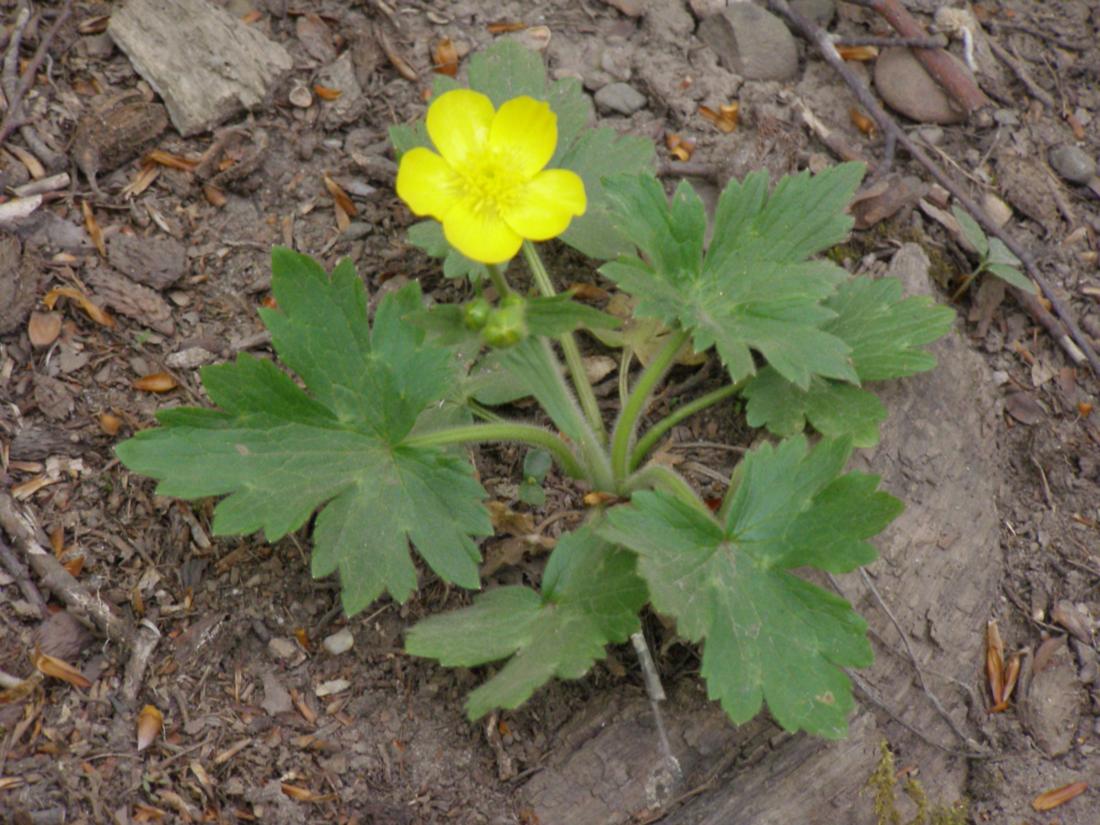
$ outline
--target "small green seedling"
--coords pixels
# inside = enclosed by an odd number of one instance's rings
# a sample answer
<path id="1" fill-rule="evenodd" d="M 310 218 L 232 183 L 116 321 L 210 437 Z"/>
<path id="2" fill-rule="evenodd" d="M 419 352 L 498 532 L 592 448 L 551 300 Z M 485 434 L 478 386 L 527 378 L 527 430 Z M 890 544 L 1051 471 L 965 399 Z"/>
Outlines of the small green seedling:
<path id="1" fill-rule="evenodd" d="M 979 256 L 979 262 L 973 271 L 966 276 L 953 298 L 954 301 L 965 292 L 976 278 L 983 273 L 987 272 L 1010 285 L 1032 294 L 1037 294 L 1036 286 L 1021 270 L 1022 262 L 997 238 L 988 238 L 982 229 L 971 216 L 957 206 L 952 206 L 952 212 L 959 224 L 964 236 Z"/>
<path id="2" fill-rule="evenodd" d="M 772 187 L 764 171 L 728 183 L 719 198 L 710 228 L 702 200 L 686 181 L 669 198 L 655 174 L 652 143 L 589 127 L 592 105 L 573 79 L 548 83 L 539 56 L 504 41 L 469 61 L 470 92 L 442 78 L 424 123 L 392 131 L 400 159 L 397 191 L 425 221 L 412 227 L 411 240 L 443 261 L 443 272 L 468 283 L 468 302 L 425 308 L 417 282 L 384 296 L 369 321 L 365 285 L 347 260 L 328 272 L 305 254 L 274 249 L 272 287 L 278 308 L 260 310 L 282 365 L 248 355 L 202 370 L 203 385 L 216 409 L 176 408 L 159 412 L 161 427 L 143 431 L 116 449 L 125 466 L 159 480 L 159 494 L 192 499 L 219 495 L 212 528 L 219 535 L 261 532 L 274 542 L 313 518 L 312 575 L 340 574 L 344 610 L 353 616 L 384 595 L 403 603 L 418 588 L 413 553 L 446 583 L 479 590 L 479 541 L 493 530 L 467 446 L 508 441 L 528 447 L 520 497 L 539 505 L 552 461 L 566 483 L 595 496 L 582 524 L 559 537 L 538 586 L 490 586 L 465 608 L 420 621 L 406 636 L 407 652 L 463 668 L 504 661 L 467 699 L 469 718 L 520 705 L 552 677 L 578 679 L 615 644 L 637 633 L 646 604 L 674 620 L 681 635 L 702 646 L 701 677 L 734 722 L 744 722 L 766 705 L 783 728 L 842 737 L 855 702 L 845 668 L 868 666 L 873 658 L 864 621 L 845 600 L 798 575 L 800 568 L 843 574 L 875 560 L 870 542 L 902 509 L 873 476 L 844 470 L 854 447 L 874 445 L 886 412 L 870 385 L 930 369 L 936 360 L 921 348 L 949 330 L 954 314 L 926 297 L 904 298 L 897 280 L 854 277 L 816 254 L 844 240 L 853 222 L 844 212 L 865 172 L 857 163 L 784 178 Z M 751 423 L 782 438 L 747 451 L 714 512 L 685 478 L 655 456 L 672 427 L 709 407 L 738 403 Z M 581 251 L 633 307 L 632 330 L 653 329 L 655 344 L 624 334 L 620 402 L 601 405 L 587 378 L 576 333 L 613 341 L 621 320 L 558 291 L 534 244 L 555 237 Z M 652 421 L 649 404 L 676 365 L 692 354 L 717 361 L 724 380 Z M 532 397 L 541 411 L 520 420 L 509 402 Z"/>

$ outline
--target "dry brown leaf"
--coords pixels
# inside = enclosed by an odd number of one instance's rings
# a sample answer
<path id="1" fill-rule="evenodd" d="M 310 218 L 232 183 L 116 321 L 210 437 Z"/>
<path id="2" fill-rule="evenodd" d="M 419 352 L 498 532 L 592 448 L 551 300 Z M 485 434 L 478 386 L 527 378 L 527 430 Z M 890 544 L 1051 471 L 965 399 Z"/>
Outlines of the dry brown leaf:
<path id="1" fill-rule="evenodd" d="M 240 17 L 241 22 L 247 25 L 251 25 L 263 19 L 263 13 L 257 9 L 252 9 Z"/>
<path id="2" fill-rule="evenodd" d="M 338 202 L 333 204 L 335 220 L 338 230 L 342 233 L 346 231 L 351 225 L 351 221 L 346 211 L 342 207 Z"/>
<path id="3" fill-rule="evenodd" d="M 15 144 L 8 142 L 5 146 L 6 150 L 17 157 L 19 161 L 23 164 L 32 178 L 36 180 L 45 177 L 46 171 L 39 160 L 30 152 Z"/>
<path id="4" fill-rule="evenodd" d="M 215 186 L 211 184 L 204 184 L 202 190 L 207 202 L 216 207 L 221 207 L 226 204 L 227 199 L 223 192 Z"/>
<path id="5" fill-rule="evenodd" d="M 81 200 L 81 207 L 84 219 L 85 228 L 101 257 L 106 258 L 106 249 L 102 231 L 96 219 L 90 203 L 86 200 Z"/>
<path id="6" fill-rule="evenodd" d="M 1088 787 L 1087 782 L 1079 781 L 1043 793 L 1036 797 L 1032 802 L 1033 809 L 1038 812 L 1051 810 L 1068 802 L 1084 793 Z"/>
<path id="7" fill-rule="evenodd" d="M 847 61 L 853 61 L 866 62 L 875 59 L 879 53 L 878 47 L 866 45 L 860 46 L 837 46 L 836 49 L 841 58 Z"/>
<path id="8" fill-rule="evenodd" d="M 18 787 L 24 784 L 25 780 L 20 777 L 0 777 L 0 791 Z"/>
<path id="9" fill-rule="evenodd" d="M 66 297 L 77 301 L 80 307 L 89 318 L 102 326 L 115 327 L 115 321 L 107 312 L 94 303 L 85 295 L 77 289 L 69 287 L 54 287 L 43 298 L 43 304 L 52 311 L 59 297 Z"/>
<path id="10" fill-rule="evenodd" d="M 52 529 L 49 534 L 49 541 L 55 557 L 59 559 L 64 551 L 64 530 L 63 526 L 59 524 Z"/>
<path id="11" fill-rule="evenodd" d="M 77 556 L 61 566 L 74 578 L 78 578 L 82 570 L 85 560 L 85 556 Z"/>
<path id="12" fill-rule="evenodd" d="M 457 50 L 450 38 L 444 37 L 436 42 L 432 52 L 433 66 L 433 71 L 454 78 L 458 72 L 458 63 L 459 59 Z"/>
<path id="13" fill-rule="evenodd" d="M 987 623 L 986 646 L 986 672 L 994 705 L 998 705 L 1004 700 L 1004 646 L 995 620 L 991 620 Z"/>
<path id="14" fill-rule="evenodd" d="M 132 385 L 134 389 L 150 392 L 161 393 L 170 391 L 178 386 L 177 380 L 169 374 L 164 372 L 159 372 L 140 377 L 135 380 Z"/>
<path id="15" fill-rule="evenodd" d="M 253 742 L 253 738 L 246 738 L 238 741 L 228 748 L 215 755 L 213 762 L 216 765 L 221 765 L 227 762 Z"/>
<path id="16" fill-rule="evenodd" d="M 145 156 L 144 162 L 151 162 L 166 167 L 188 172 L 192 172 L 198 165 L 199 161 L 193 160 L 158 149 L 154 149 Z"/>
<path id="17" fill-rule="evenodd" d="M 45 347 L 51 345 L 57 338 L 60 333 L 62 325 L 62 315 L 57 312 L 40 312 L 36 311 L 31 313 L 27 327 L 28 337 L 33 347 Z"/>
<path id="18" fill-rule="evenodd" d="M 499 21 L 491 22 L 487 25 L 487 30 L 491 35 L 496 35 L 521 31 L 527 28 L 527 24 L 519 22 Z"/>
<path id="19" fill-rule="evenodd" d="M 513 511 L 504 501 L 490 500 L 486 504 L 494 530 L 518 537 L 533 534 L 535 527 L 533 517 L 530 513 Z"/>
<path id="20" fill-rule="evenodd" d="M 719 112 L 700 104 L 698 111 L 700 115 L 709 121 L 721 131 L 728 134 L 732 132 L 737 128 L 739 120 L 739 102 L 719 106 Z"/>
<path id="21" fill-rule="evenodd" d="M 138 716 L 137 723 L 137 751 L 142 751 L 149 747 L 163 730 L 164 717 L 160 710 L 151 704 L 147 704 L 143 707 Z"/>
<path id="22" fill-rule="evenodd" d="M 314 84 L 313 91 L 320 99 L 327 101 L 333 101 L 337 99 L 342 95 L 342 91 L 339 89 Z"/>
<path id="23" fill-rule="evenodd" d="M 36 647 L 32 656 L 32 660 L 36 669 L 44 675 L 64 681 L 78 688 L 85 689 L 91 687 L 91 683 L 79 670 L 60 659 L 43 653 Z"/>
<path id="24" fill-rule="evenodd" d="M 86 35 L 106 32 L 111 15 L 101 15 L 92 16 L 84 19 L 78 23 L 78 33 Z"/>
<path id="25" fill-rule="evenodd" d="M 861 133 L 868 136 L 874 136 L 877 130 L 877 126 L 874 120 L 868 116 L 857 107 L 853 107 L 849 110 L 849 115 L 852 122 Z"/>
<path id="26" fill-rule="evenodd" d="M 406 79 L 414 82 L 418 80 L 419 76 L 415 69 L 404 58 L 395 48 L 385 31 L 381 29 L 377 29 L 377 39 L 383 50 L 387 58 L 397 71 Z"/>
<path id="27" fill-rule="evenodd" d="M 116 436 L 120 429 L 122 424 L 122 419 L 118 416 L 108 411 L 103 411 L 98 417 L 98 422 L 101 429 L 107 436 Z"/>
<path id="28" fill-rule="evenodd" d="M 347 194 L 334 179 L 330 177 L 328 173 L 324 173 L 323 178 L 326 189 L 337 205 L 341 209 L 350 217 L 354 217 L 358 215 L 358 209 Z"/>
<path id="29" fill-rule="evenodd" d="M 148 822 L 158 822 L 164 819 L 168 815 L 167 811 L 142 803 L 135 803 L 134 812 L 131 818 L 135 822 L 141 823 Z"/>
<path id="30" fill-rule="evenodd" d="M 41 489 L 52 484 L 59 482 L 60 478 L 51 478 L 45 475 L 41 475 L 36 477 L 15 485 L 11 487 L 11 494 L 17 500 L 25 500 Z"/>
<path id="31" fill-rule="evenodd" d="M 606 290 L 594 284 L 579 282 L 575 282 L 569 285 L 568 290 L 573 297 L 581 300 L 602 302 L 610 299 L 610 293 Z"/>
<path id="32" fill-rule="evenodd" d="M 311 644 L 307 629 L 302 627 L 294 629 L 293 634 L 299 644 L 305 651 L 309 651 L 311 647 Z"/>
<path id="33" fill-rule="evenodd" d="M 696 146 L 695 141 L 688 140 L 675 133 L 666 133 L 665 140 L 666 147 L 669 151 L 671 156 L 677 160 L 683 162 L 687 161 L 691 158 Z"/>
<path id="34" fill-rule="evenodd" d="M 599 491 L 594 491 L 586 494 L 583 498 L 583 502 L 586 507 L 592 507 L 601 506 L 618 501 L 618 497 L 610 493 Z"/>
<path id="35" fill-rule="evenodd" d="M 31 695 L 34 691 L 37 685 L 41 683 L 43 676 L 40 672 L 36 670 L 28 677 L 14 686 L 0 692 L 0 705 L 7 704 L 13 704 L 21 701 Z"/>
<path id="36" fill-rule="evenodd" d="M 1063 115 L 1067 124 L 1073 133 L 1076 140 L 1080 141 L 1086 139 L 1086 130 L 1078 118 L 1073 113 L 1067 112 Z"/>
<path id="37" fill-rule="evenodd" d="M 159 176 L 161 167 L 155 163 L 149 162 L 144 162 L 138 173 L 133 180 L 124 187 L 121 194 L 125 197 L 135 197 L 145 192 Z"/>
<path id="38" fill-rule="evenodd" d="M 1093 403 L 1082 401 L 1077 404 L 1078 413 L 1083 419 L 1089 416 L 1093 410 Z"/>
<path id="39" fill-rule="evenodd" d="M 1046 412 L 1039 402 L 1029 394 L 1021 391 L 1009 394 L 1005 399 L 1005 410 L 1012 418 L 1024 425 L 1035 425 L 1046 419 Z"/>
<path id="40" fill-rule="evenodd" d="M 287 796 L 296 801 L 319 803 L 333 800 L 337 798 L 337 794 L 318 794 L 306 788 L 286 783 L 281 783 L 282 792 Z"/>

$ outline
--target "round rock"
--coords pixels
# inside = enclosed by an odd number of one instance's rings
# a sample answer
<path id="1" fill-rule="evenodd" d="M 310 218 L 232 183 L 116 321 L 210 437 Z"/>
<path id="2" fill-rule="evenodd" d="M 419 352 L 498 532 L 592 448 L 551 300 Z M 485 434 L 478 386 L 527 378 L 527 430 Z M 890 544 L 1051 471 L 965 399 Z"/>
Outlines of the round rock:
<path id="1" fill-rule="evenodd" d="M 646 104 L 646 97 L 627 83 L 617 82 L 606 85 L 597 92 L 594 97 L 597 106 L 602 110 L 628 116 L 642 109 Z"/>
<path id="2" fill-rule="evenodd" d="M 1059 175 L 1069 182 L 1076 184 L 1087 184 L 1097 173 L 1097 163 L 1089 154 L 1077 146 L 1066 144 L 1055 147 L 1051 150 L 1049 156 L 1050 164 Z"/>
<path id="3" fill-rule="evenodd" d="M 876 62 L 873 76 L 876 89 L 884 101 L 894 110 L 917 122 L 940 124 L 954 124 L 966 121 L 966 115 L 948 96 L 908 48 L 891 47 L 883 51 Z M 958 62 L 963 71 L 968 71 L 963 64 Z"/>

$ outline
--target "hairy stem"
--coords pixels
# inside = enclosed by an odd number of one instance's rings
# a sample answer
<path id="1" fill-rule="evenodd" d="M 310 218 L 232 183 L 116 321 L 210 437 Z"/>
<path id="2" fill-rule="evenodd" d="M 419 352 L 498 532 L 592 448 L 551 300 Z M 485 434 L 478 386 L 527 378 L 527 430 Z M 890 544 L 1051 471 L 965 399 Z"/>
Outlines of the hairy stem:
<path id="1" fill-rule="evenodd" d="M 630 445 L 638 422 L 654 389 L 671 367 L 678 353 L 689 338 L 689 333 L 683 330 L 670 334 L 668 341 L 641 374 L 620 414 L 612 435 L 611 463 L 615 478 L 620 482 L 626 479 L 630 468 Z"/>
<path id="2" fill-rule="evenodd" d="M 459 444 L 497 442 L 518 442 L 545 449 L 556 459 L 566 474 L 573 478 L 584 479 L 587 475 L 568 445 L 561 437 L 541 427 L 510 421 L 480 423 L 448 428 L 409 437 L 402 443 L 411 447 L 440 447 Z"/>
<path id="3" fill-rule="evenodd" d="M 492 283 L 498 295 L 499 299 L 511 293 L 511 289 L 499 265 L 495 264 L 487 264 L 486 266 Z"/>
<path id="4" fill-rule="evenodd" d="M 652 427 L 636 444 L 631 454 L 630 467 L 632 469 L 638 466 L 661 437 L 669 430 L 677 424 L 700 411 L 738 392 L 744 382 L 727 385 L 708 393 L 681 407 L 671 413 Z"/>
<path id="5" fill-rule="evenodd" d="M 581 407 L 593 430 L 602 441 L 606 439 L 606 431 L 595 394 L 586 374 L 580 352 L 572 333 L 567 332 L 558 339 L 564 355 Z M 525 240 L 522 247 L 525 258 L 540 292 L 545 297 L 552 297 L 556 292 L 540 256 L 532 243 Z"/>

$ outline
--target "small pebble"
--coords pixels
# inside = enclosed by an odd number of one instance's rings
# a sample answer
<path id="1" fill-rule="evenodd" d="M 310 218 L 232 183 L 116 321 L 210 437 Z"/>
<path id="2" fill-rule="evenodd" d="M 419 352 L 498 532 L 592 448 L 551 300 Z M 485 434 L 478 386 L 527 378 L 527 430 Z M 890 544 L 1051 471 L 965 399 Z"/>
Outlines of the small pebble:
<path id="1" fill-rule="evenodd" d="M 1003 227 L 1011 218 L 1013 213 L 1011 208 L 1002 199 L 990 192 L 986 192 L 983 196 L 982 201 L 982 205 L 984 210 L 998 227 Z"/>
<path id="2" fill-rule="evenodd" d="M 283 637 L 272 637 L 268 643 L 269 652 L 276 658 L 281 659 L 289 659 L 295 656 L 299 652 L 299 648 L 297 644 L 294 640 Z"/>
<path id="3" fill-rule="evenodd" d="M 603 87 L 595 94 L 595 102 L 600 109 L 624 115 L 630 115 L 642 109 L 646 104 L 646 97 L 627 83 L 617 82 Z"/>
<path id="4" fill-rule="evenodd" d="M 1097 166 L 1096 161 L 1088 153 L 1076 146 L 1070 145 L 1061 145 L 1051 150 L 1049 157 L 1050 163 L 1057 173 L 1070 183 L 1081 184 L 1088 183 L 1096 174 Z"/>
<path id="5" fill-rule="evenodd" d="M 349 688 L 351 684 L 347 679 L 338 679 L 327 681 L 316 686 L 314 690 L 315 694 L 320 698 L 339 693 Z"/>
<path id="6" fill-rule="evenodd" d="M 354 644 L 354 637 L 348 628 L 343 628 L 338 631 L 325 638 L 322 643 L 323 648 L 329 653 L 333 655 L 339 655 L 346 652 L 352 648 Z"/>

